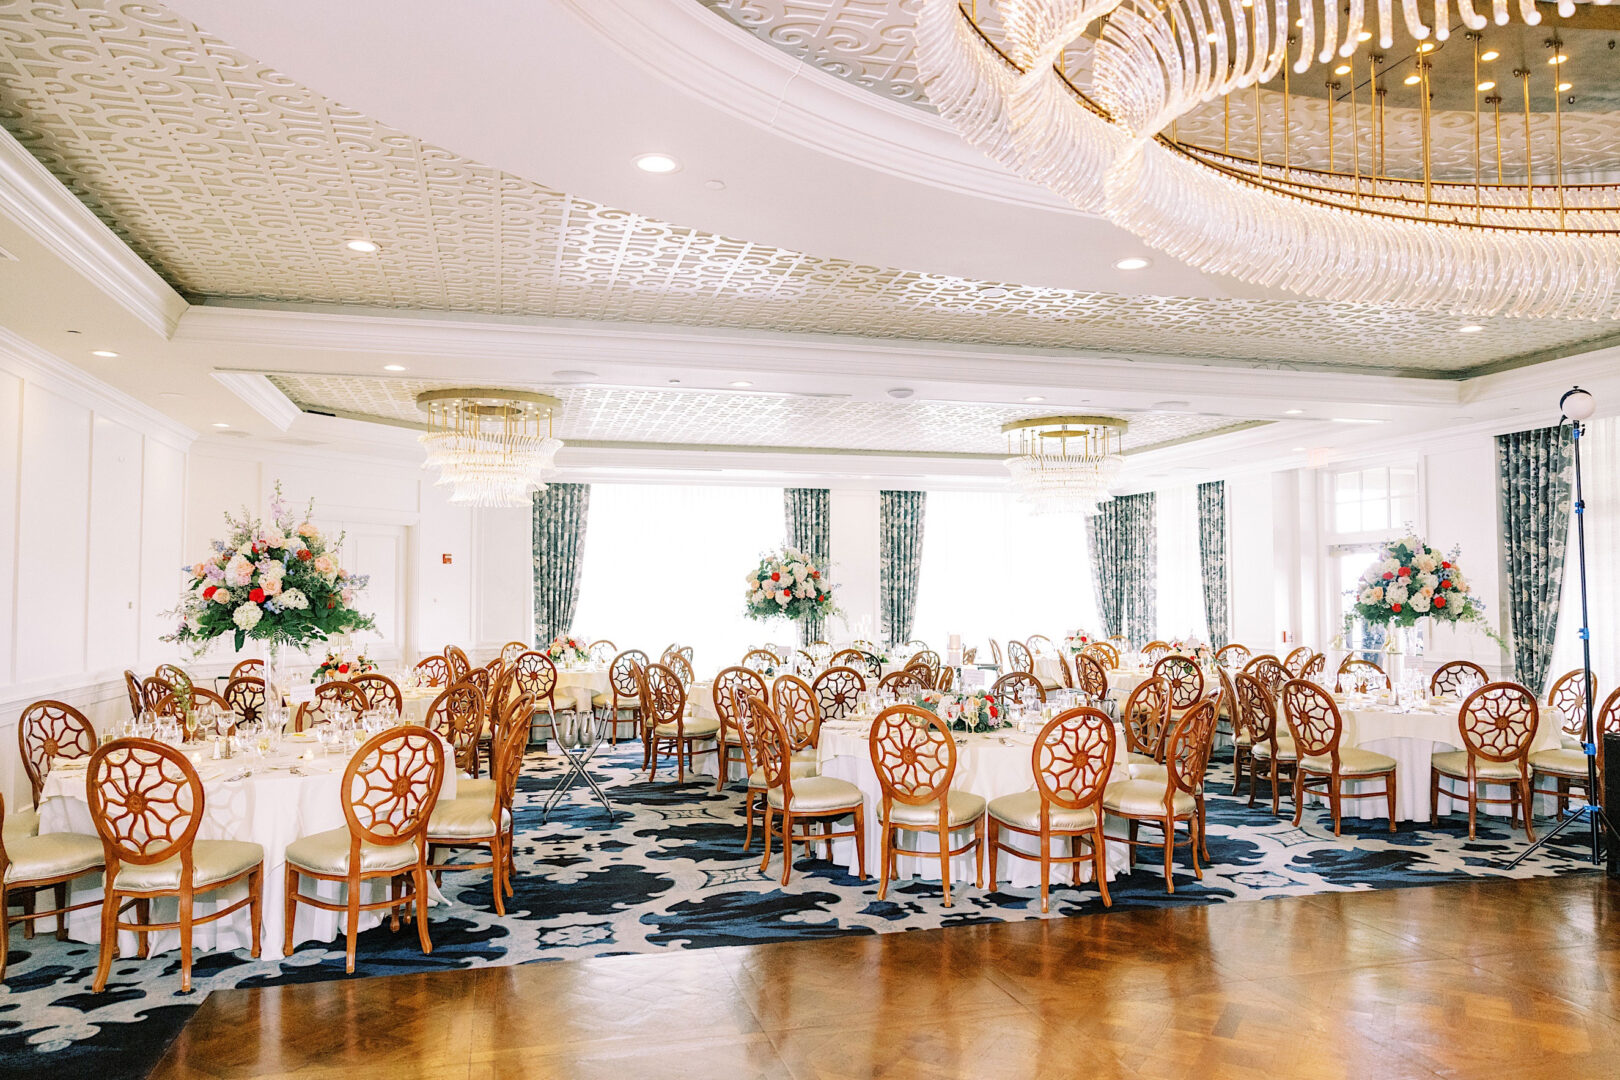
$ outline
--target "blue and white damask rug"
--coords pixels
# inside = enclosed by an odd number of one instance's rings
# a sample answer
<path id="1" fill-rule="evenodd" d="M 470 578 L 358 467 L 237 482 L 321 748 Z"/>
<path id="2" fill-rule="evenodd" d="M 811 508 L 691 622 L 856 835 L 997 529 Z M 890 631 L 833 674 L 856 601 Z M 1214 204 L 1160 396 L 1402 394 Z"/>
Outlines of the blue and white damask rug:
<path id="1" fill-rule="evenodd" d="M 541 823 L 541 806 L 561 771 L 554 758 L 532 754 L 519 787 L 516 894 L 502 919 L 492 912 L 487 874 L 446 875 L 443 885 L 451 906 L 432 909 L 433 953 L 424 957 L 409 926 L 394 935 L 384 925 L 361 935 L 355 976 L 344 974 L 343 943 L 307 943 L 283 961 L 252 961 L 244 954 L 197 954 L 191 995 L 179 994 L 178 953 L 116 962 L 105 994 L 88 992 L 97 957 L 94 945 L 56 941 L 47 919 L 31 941 L 13 927 L 6 984 L 0 990 L 0 1075 L 95 1076 L 102 1080 L 144 1076 L 205 996 L 212 990 L 678 949 L 739 945 L 1041 918 L 1037 889 L 955 889 L 953 908 L 943 907 L 936 882 L 894 886 L 880 903 L 875 879 L 865 883 L 828 862 L 801 858 L 789 886 L 758 872 L 760 845 L 742 852 L 742 795 L 735 789 L 716 793 L 712 783 L 641 782 L 638 750 L 625 750 L 594 768 L 622 811 L 612 825 L 579 788 L 549 823 Z M 1151 849 L 1133 874 L 1112 882 L 1113 911 L 1255 900 L 1329 892 L 1422 886 L 1491 877 L 1534 877 L 1587 870 L 1574 848 L 1545 848 L 1512 872 L 1504 866 L 1526 843 L 1500 820 L 1484 819 L 1474 842 L 1459 815 L 1434 828 L 1406 824 L 1392 836 L 1383 821 L 1347 822 L 1336 840 L 1323 812 L 1308 808 L 1302 829 L 1221 793 L 1209 798 L 1211 867 L 1195 882 L 1178 852 L 1177 892 L 1167 896 Z M 1050 918 L 1083 916 L 1105 910 L 1094 888 L 1053 888 Z M 1211 766 L 1212 792 L 1229 791 L 1230 765 Z"/>

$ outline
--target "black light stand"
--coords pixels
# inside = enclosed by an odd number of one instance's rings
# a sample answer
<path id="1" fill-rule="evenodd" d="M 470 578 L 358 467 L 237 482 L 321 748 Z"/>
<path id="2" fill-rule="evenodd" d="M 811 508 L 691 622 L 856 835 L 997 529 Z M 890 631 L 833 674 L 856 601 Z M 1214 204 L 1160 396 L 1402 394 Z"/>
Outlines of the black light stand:
<path id="1" fill-rule="evenodd" d="M 1577 386 L 1563 394 L 1559 406 L 1571 425 L 1574 450 L 1575 482 L 1574 510 L 1576 515 L 1582 622 L 1579 635 L 1582 642 L 1584 673 L 1584 717 L 1582 729 L 1582 748 L 1587 763 L 1586 804 L 1577 809 L 1508 864 L 1509 869 L 1516 867 L 1533 853 L 1576 822 L 1587 821 L 1590 831 L 1590 857 L 1594 865 L 1601 864 L 1605 830 L 1620 839 L 1602 808 L 1596 761 L 1597 747 L 1594 729 L 1594 688 L 1591 661 L 1583 497 L 1580 442 L 1584 429 L 1584 421 L 1592 416 L 1596 406 L 1590 393 Z M 1527 820 L 1532 806 L 1525 806 Z"/>

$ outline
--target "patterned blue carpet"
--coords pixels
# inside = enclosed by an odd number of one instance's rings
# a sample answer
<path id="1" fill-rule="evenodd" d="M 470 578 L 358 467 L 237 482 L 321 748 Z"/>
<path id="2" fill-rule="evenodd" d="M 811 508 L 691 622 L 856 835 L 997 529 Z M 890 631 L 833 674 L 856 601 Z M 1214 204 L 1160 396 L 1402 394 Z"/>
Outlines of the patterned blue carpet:
<path id="1" fill-rule="evenodd" d="M 456 874 L 443 880 L 451 905 L 432 910 L 433 954 L 421 955 L 410 926 L 395 936 L 384 925 L 361 935 L 356 977 L 630 953 L 749 944 L 1042 918 L 1035 889 L 955 890 L 955 907 L 943 908 L 936 883 L 902 884 L 879 903 L 876 880 L 864 883 L 827 862 L 802 858 L 788 887 L 758 873 L 760 845 L 742 852 L 741 792 L 706 784 L 638 781 L 639 750 L 626 750 L 596 769 L 623 811 L 610 828 L 596 803 L 586 804 L 578 788 L 549 824 L 540 823 L 540 808 L 560 771 L 553 758 L 532 754 L 519 785 L 516 893 L 503 920 L 494 915 L 485 873 Z M 197 954 L 192 995 L 179 995 L 178 954 L 116 962 L 105 994 L 90 994 L 96 947 L 55 940 L 45 921 L 31 942 L 12 929 L 7 980 L 0 992 L 0 1075 L 96 1076 L 102 1080 L 144 1076 L 209 991 L 346 978 L 342 944 L 306 944 L 281 961 L 252 961 L 244 954 Z M 1111 884 L 1115 911 L 1266 899 L 1338 891 L 1414 887 L 1496 876 L 1521 878 L 1587 871 L 1575 847 L 1544 849 L 1511 874 L 1503 866 L 1526 842 L 1488 818 L 1472 843 L 1460 815 L 1435 828 L 1405 825 L 1392 836 L 1383 821 L 1349 822 L 1336 841 L 1323 811 L 1308 808 L 1302 829 L 1220 793 L 1209 799 L 1212 863 L 1198 883 L 1178 854 L 1177 893 L 1168 896 L 1150 851 L 1134 873 Z M 1053 888 L 1050 918 L 1081 916 L 1104 910 L 1093 887 Z M 1230 790 L 1230 766 L 1219 761 L 1211 765 L 1212 793 Z"/>

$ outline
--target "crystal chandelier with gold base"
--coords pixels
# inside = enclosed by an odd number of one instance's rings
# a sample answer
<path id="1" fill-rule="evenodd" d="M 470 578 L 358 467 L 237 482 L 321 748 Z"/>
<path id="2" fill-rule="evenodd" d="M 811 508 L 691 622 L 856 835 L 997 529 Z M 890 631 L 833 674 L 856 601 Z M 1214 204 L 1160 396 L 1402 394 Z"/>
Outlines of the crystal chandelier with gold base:
<path id="1" fill-rule="evenodd" d="M 1037 514 L 1076 514 L 1092 517 L 1111 497 L 1108 489 L 1117 482 L 1123 467 L 1122 441 L 1127 425 L 1125 420 L 1100 416 L 1054 416 L 1008 422 L 1002 429 L 1007 438 L 1009 457 L 1005 460 L 1017 496 Z"/>
<path id="2" fill-rule="evenodd" d="M 547 478 L 555 472 L 554 457 L 563 444 L 552 435 L 552 418 L 562 403 L 554 397 L 534 392 L 479 388 L 430 390 L 417 396 L 417 406 L 427 414 L 428 429 L 418 440 L 428 449 L 424 467 L 439 470 L 438 484 L 451 486 L 451 504 L 481 507 L 515 507 L 528 505 L 532 493 L 545 488 Z"/>

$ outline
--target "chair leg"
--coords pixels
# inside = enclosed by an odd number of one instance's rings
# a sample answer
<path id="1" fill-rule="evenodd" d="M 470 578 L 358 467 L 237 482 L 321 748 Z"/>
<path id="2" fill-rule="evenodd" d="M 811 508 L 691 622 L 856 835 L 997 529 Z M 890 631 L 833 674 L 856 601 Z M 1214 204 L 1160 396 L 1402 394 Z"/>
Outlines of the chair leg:
<path id="1" fill-rule="evenodd" d="M 1165 818 L 1163 822 L 1164 831 L 1163 840 L 1163 854 L 1165 879 L 1167 893 L 1174 893 L 1173 874 L 1174 824 L 1174 818 Z"/>
<path id="2" fill-rule="evenodd" d="M 1532 818 L 1533 796 L 1528 779 L 1516 782 L 1523 814 L 1523 821 L 1527 839 L 1532 844 L 1535 840 L 1531 818 Z"/>
<path id="3" fill-rule="evenodd" d="M 1386 798 L 1390 833 L 1396 832 L 1396 774 L 1392 772 L 1385 775 Z"/>
<path id="4" fill-rule="evenodd" d="M 425 867 L 420 861 L 412 872 L 416 894 L 416 919 L 421 947 L 424 954 L 429 954 L 433 951 L 428 924 L 428 908 L 429 904 L 428 881 Z"/>
<path id="5" fill-rule="evenodd" d="M 494 898 L 494 905 L 497 915 L 505 916 L 502 862 L 500 854 L 500 841 L 498 836 L 490 842 L 492 881 L 492 886 Z"/>
<path id="6" fill-rule="evenodd" d="M 881 902 L 886 899 L 887 886 L 891 875 L 891 853 L 892 826 L 886 817 L 880 822 L 880 876 L 878 898 Z"/>
<path id="7" fill-rule="evenodd" d="M 1336 773 L 1332 773 L 1328 778 L 1330 812 L 1333 826 L 1334 836 L 1338 838 L 1341 834 L 1341 777 Z"/>
<path id="8" fill-rule="evenodd" d="M 193 895 L 190 889 L 182 888 L 178 902 L 178 915 L 182 980 L 181 993 L 190 993 L 191 986 L 193 919 Z"/>
<path id="9" fill-rule="evenodd" d="M 981 815 L 974 825 L 975 869 L 976 875 L 975 883 L 977 888 L 982 890 L 984 886 L 984 842 L 985 824 L 987 815 Z"/>
<path id="10" fill-rule="evenodd" d="M 1106 839 L 1101 818 L 1099 814 L 1091 840 L 1094 877 L 1106 908 L 1111 906 L 1111 900 L 1106 873 Z"/>
<path id="11" fill-rule="evenodd" d="M 717 792 L 722 790 L 725 784 L 728 771 L 727 764 L 727 753 L 728 743 L 725 737 L 724 725 L 723 724 L 717 746 L 718 752 L 719 765 L 715 788 Z"/>
<path id="12" fill-rule="evenodd" d="M 1274 816 L 1280 816 L 1280 792 L 1279 788 L 1280 776 L 1280 765 L 1276 759 L 1272 757 L 1269 770 L 1272 796 L 1272 812 Z M 1296 800 L 1296 809 L 1298 804 Z"/>
<path id="13" fill-rule="evenodd" d="M 0 874 L 0 984 L 3 984 L 5 975 L 9 950 L 9 900 L 3 878 Z"/>
<path id="14" fill-rule="evenodd" d="M 795 842 L 794 827 L 794 820 L 789 810 L 784 809 L 782 813 L 782 831 L 784 854 L 784 867 L 781 879 L 781 884 L 785 885 L 789 883 L 794 857 L 794 846 Z"/>
<path id="15" fill-rule="evenodd" d="M 352 974 L 354 970 L 357 943 L 359 915 L 360 885 L 356 871 L 352 871 L 346 885 L 346 973 Z"/>
<path id="16" fill-rule="evenodd" d="M 861 880 L 866 880 L 865 857 L 864 804 L 854 808 L 854 827 L 858 861 L 858 872 Z"/>
<path id="17" fill-rule="evenodd" d="M 1188 821 L 1189 833 L 1189 844 L 1192 866 L 1196 879 L 1201 880 L 1202 876 L 1199 858 L 1199 850 L 1202 843 L 1202 823 L 1195 813 Z"/>
<path id="18" fill-rule="evenodd" d="M 138 899 L 136 903 L 136 917 L 138 924 L 144 927 L 151 922 L 150 913 L 150 901 L 146 899 Z M 143 929 L 137 932 L 138 946 L 138 958 L 143 959 L 149 958 L 150 942 L 149 932 Z"/>
<path id="19" fill-rule="evenodd" d="M 97 970 L 92 985 L 92 993 L 100 993 L 104 991 L 108 978 L 113 955 L 117 947 L 117 923 L 118 903 L 117 894 L 110 887 L 105 890 L 102 907 L 101 930 Z"/>
<path id="20" fill-rule="evenodd" d="M 939 848 L 939 857 L 942 877 L 943 905 L 948 908 L 952 906 L 950 887 L 950 837 L 948 824 L 937 829 Z"/>
<path id="21" fill-rule="evenodd" d="M 751 846 L 754 824 L 756 792 L 750 789 L 746 794 L 745 801 L 745 834 L 744 851 L 748 850 Z"/>
<path id="22" fill-rule="evenodd" d="M 1204 796 L 1201 791 L 1196 797 L 1196 814 L 1201 852 L 1206 862 L 1210 861 L 1207 845 L 1207 832 L 1206 828 L 1207 820 L 1206 808 Z"/>
<path id="23" fill-rule="evenodd" d="M 249 874 L 250 916 L 252 921 L 251 934 L 251 957 L 257 959 L 261 955 L 261 946 L 263 903 L 263 877 L 264 869 L 262 863 Z"/>
<path id="24" fill-rule="evenodd" d="M 1292 797 L 1295 804 L 1295 812 L 1293 823 L 1296 828 L 1301 824 L 1303 805 L 1304 770 L 1296 766 L 1293 779 Z"/>
<path id="25" fill-rule="evenodd" d="M 997 878 L 999 846 L 999 827 L 997 821 L 987 813 L 985 816 L 988 852 L 987 853 L 989 891 L 993 893 L 997 890 Z"/>
<path id="26" fill-rule="evenodd" d="M 1040 883 L 1041 909 L 1043 914 L 1049 912 L 1049 880 L 1050 858 L 1050 835 L 1043 830 L 1040 835 L 1039 841 L 1040 847 Z"/>
<path id="27" fill-rule="evenodd" d="M 1440 795 L 1440 776 L 1437 770 L 1431 767 L 1430 778 L 1431 812 L 1430 818 L 1431 826 L 1438 825 L 1438 803 Z"/>
<path id="28" fill-rule="evenodd" d="M 774 814 L 774 809 L 769 805 L 768 796 L 764 808 L 763 831 L 764 851 L 759 873 L 764 874 L 768 869 L 771 857 L 772 843 L 772 829 Z"/>
<path id="29" fill-rule="evenodd" d="M 1478 786 L 1477 782 L 1470 780 L 1468 784 L 1467 797 L 1469 833 L 1470 840 L 1474 840 L 1476 836 L 1476 817 Z"/>
<path id="30" fill-rule="evenodd" d="M 299 873 L 292 864 L 288 863 L 285 867 L 284 884 L 284 929 L 283 956 L 290 956 L 294 948 L 294 936 L 299 880 Z"/>

